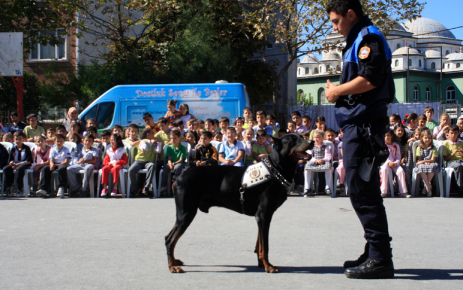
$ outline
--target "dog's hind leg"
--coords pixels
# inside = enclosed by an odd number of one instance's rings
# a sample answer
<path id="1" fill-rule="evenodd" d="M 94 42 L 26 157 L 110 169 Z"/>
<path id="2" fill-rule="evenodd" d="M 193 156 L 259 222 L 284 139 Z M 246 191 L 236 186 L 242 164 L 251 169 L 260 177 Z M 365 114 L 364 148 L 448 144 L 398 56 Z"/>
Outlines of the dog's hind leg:
<path id="1" fill-rule="evenodd" d="M 194 210 L 184 214 L 177 213 L 177 219 L 176 223 L 171 231 L 167 237 L 166 235 L 165 241 L 168 259 L 168 266 L 171 273 L 182 273 L 184 272 L 182 268 L 183 262 L 174 258 L 174 250 L 177 243 L 180 238 L 184 233 L 193 220 L 196 214 L 197 209 Z"/>
<path id="2" fill-rule="evenodd" d="M 254 253 L 258 254 L 257 255 L 258 263 L 258 267 L 263 268 L 264 268 L 264 265 L 261 259 L 260 258 L 260 232 L 258 229 L 258 235 L 256 243 L 256 247 Z"/>
<path id="3" fill-rule="evenodd" d="M 266 213 L 263 211 L 258 211 L 256 215 L 256 219 L 258 224 L 260 241 L 259 246 L 259 256 L 265 268 L 266 272 L 271 273 L 278 273 L 279 269 L 271 264 L 268 259 L 269 245 L 269 233 L 270 223 L 272 218 L 272 214 Z"/>

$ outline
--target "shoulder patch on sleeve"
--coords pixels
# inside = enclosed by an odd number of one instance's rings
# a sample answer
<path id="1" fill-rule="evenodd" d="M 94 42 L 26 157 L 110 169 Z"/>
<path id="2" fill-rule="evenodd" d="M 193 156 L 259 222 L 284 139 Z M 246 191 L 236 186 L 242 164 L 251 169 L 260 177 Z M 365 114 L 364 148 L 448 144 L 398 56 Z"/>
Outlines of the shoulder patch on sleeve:
<path id="1" fill-rule="evenodd" d="M 361 59 L 365 59 L 369 57 L 370 53 L 370 51 L 371 51 L 369 47 L 366 46 L 362 47 L 359 51 L 359 58 Z"/>

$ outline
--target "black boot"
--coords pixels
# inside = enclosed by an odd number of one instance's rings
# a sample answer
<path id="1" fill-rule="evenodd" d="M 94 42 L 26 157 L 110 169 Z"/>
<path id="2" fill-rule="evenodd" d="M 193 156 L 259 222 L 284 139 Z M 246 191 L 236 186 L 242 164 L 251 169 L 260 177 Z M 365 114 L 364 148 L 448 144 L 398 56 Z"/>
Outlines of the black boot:
<path id="1" fill-rule="evenodd" d="M 365 253 L 365 252 L 356 260 L 351 260 L 345 261 L 343 267 L 345 268 L 349 268 L 356 267 L 360 265 L 365 262 L 368 258 L 368 253 Z"/>
<path id="2" fill-rule="evenodd" d="M 370 258 L 368 258 L 365 262 L 360 265 L 356 267 L 350 268 L 345 269 L 345 274 L 348 278 L 365 279 L 377 279 L 394 278 L 394 268 L 392 260 L 384 261 L 380 261 Z"/>

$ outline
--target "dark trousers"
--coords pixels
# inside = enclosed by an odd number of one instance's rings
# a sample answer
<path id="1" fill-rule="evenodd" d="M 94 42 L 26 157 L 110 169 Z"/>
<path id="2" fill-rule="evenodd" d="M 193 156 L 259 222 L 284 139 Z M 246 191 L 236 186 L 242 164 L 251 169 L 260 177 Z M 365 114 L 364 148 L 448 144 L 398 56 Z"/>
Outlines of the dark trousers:
<path id="1" fill-rule="evenodd" d="M 50 187 L 51 177 L 52 171 L 50 171 L 50 165 L 47 165 L 42 168 L 42 174 L 41 178 L 39 182 L 39 188 L 45 190 L 45 191 L 49 191 Z M 59 175 L 58 182 L 58 188 L 62 187 L 66 188 L 67 182 L 67 167 L 69 166 L 64 164 L 57 167 L 55 165 L 55 171 L 57 170 Z"/>
<path id="2" fill-rule="evenodd" d="M 391 239 L 388 232 L 388 223 L 385 209 L 381 195 L 379 170 L 374 170 L 371 178 L 369 182 L 363 181 L 359 175 L 359 170 L 363 157 L 364 142 L 362 136 L 365 129 L 359 126 L 352 126 L 343 129 L 344 133 L 343 138 L 343 148 L 349 148 L 349 150 L 344 150 L 344 163 L 346 175 L 345 181 L 348 187 L 350 199 L 363 227 L 365 232 L 364 236 L 367 241 L 365 248 L 366 252 L 369 253 L 369 257 L 378 260 L 389 260 L 392 256 L 392 251 L 390 247 L 390 243 Z M 371 130 L 372 135 L 379 135 L 383 141 L 386 129 L 385 126 L 376 125 L 372 125 Z"/>
<path id="3" fill-rule="evenodd" d="M 8 165 L 3 168 L 4 173 L 5 177 L 5 188 L 7 188 L 13 185 L 14 185 L 14 171 L 11 165 Z M 17 182 L 18 188 L 19 190 L 23 190 L 24 184 L 24 180 L 25 170 L 30 168 L 30 165 L 20 165 L 20 166 L 16 168 L 17 174 Z"/>
<path id="4" fill-rule="evenodd" d="M 298 185 L 304 185 L 304 169 L 306 164 L 304 163 L 300 164 L 298 164 L 296 171 L 295 183 L 296 187 Z"/>

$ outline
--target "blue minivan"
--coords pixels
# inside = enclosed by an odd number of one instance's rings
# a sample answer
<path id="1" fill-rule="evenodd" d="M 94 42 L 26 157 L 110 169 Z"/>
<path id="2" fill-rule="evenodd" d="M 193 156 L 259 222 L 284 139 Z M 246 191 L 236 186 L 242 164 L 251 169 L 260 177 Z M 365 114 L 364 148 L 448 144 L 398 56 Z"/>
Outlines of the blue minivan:
<path id="1" fill-rule="evenodd" d="M 155 85 L 121 85 L 113 87 L 93 102 L 79 115 L 79 119 L 85 124 L 86 120 L 92 118 L 96 120 L 99 131 L 106 129 L 111 128 L 115 125 L 120 125 L 124 128 L 134 123 L 144 128 L 145 124 L 142 117 L 144 113 L 148 112 L 153 115 L 155 122 L 161 117 L 164 117 L 167 111 L 167 100 L 178 100 L 177 106 L 183 103 L 188 104 L 191 114 L 197 118 L 205 120 L 209 118 L 218 119 L 221 117 L 227 117 L 231 120 L 242 115 L 242 112 L 245 107 L 250 107 L 249 98 L 245 86 L 240 83 L 211 83 L 209 84 L 177 84 Z"/>

